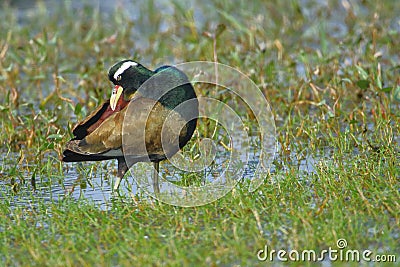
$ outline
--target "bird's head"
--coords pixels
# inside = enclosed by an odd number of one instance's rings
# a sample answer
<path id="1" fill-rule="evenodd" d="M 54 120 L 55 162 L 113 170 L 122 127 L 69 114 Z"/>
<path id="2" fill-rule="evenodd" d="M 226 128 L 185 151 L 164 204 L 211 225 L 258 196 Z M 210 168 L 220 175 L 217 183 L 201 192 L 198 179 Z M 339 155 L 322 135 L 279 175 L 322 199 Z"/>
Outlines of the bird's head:
<path id="1" fill-rule="evenodd" d="M 130 99 L 143 83 L 153 75 L 153 72 L 140 64 L 132 60 L 124 60 L 117 63 L 110 68 L 108 75 L 110 80 L 115 86 L 112 93 L 110 101 L 111 110 L 115 110 L 118 101 L 122 94 L 126 100 Z"/>

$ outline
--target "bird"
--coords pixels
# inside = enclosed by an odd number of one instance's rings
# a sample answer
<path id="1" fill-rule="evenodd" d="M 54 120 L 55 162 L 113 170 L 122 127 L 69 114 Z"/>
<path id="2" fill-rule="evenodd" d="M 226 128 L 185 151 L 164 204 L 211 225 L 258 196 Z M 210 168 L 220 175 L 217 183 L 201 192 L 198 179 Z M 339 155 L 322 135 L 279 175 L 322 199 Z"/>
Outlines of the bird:
<path id="1" fill-rule="evenodd" d="M 166 65 L 158 68 L 153 71 L 145 67 L 141 64 L 131 59 L 126 59 L 116 63 L 109 69 L 108 78 L 114 85 L 110 99 L 99 106 L 85 119 L 77 124 L 72 130 L 73 138 L 66 143 L 62 161 L 67 162 L 98 161 L 116 159 L 118 163 L 117 178 L 114 184 L 114 190 L 118 190 L 121 181 L 131 166 L 136 163 L 149 161 L 154 163 L 153 182 L 154 193 L 160 193 L 158 180 L 159 162 L 172 156 L 185 146 L 191 138 L 196 128 L 199 109 L 197 96 L 194 89 L 185 73 L 173 66 Z"/>

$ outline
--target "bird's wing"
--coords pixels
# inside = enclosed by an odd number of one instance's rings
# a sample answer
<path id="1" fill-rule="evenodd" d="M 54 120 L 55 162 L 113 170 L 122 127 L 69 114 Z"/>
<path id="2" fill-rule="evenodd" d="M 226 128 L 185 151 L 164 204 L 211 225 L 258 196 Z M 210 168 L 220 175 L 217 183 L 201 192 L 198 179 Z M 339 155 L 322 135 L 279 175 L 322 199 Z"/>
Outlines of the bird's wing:
<path id="1" fill-rule="evenodd" d="M 91 122 L 89 118 L 86 123 L 80 124 L 80 131 L 85 130 L 85 136 L 81 139 L 77 139 L 79 138 L 78 134 L 81 133 L 76 134 L 77 138 L 70 141 L 66 144 L 66 149 L 79 154 L 84 155 L 92 155 L 101 154 L 108 151 L 112 149 L 119 149 L 122 143 L 121 138 L 122 127 L 124 116 L 126 108 L 122 110 L 113 114 L 106 119 L 95 129 L 87 135 L 87 129 L 97 121 Z"/>
<path id="2" fill-rule="evenodd" d="M 84 138 L 87 134 L 87 131 L 89 127 L 96 123 L 107 109 L 109 106 L 109 100 L 104 103 L 98 107 L 87 117 L 81 122 L 75 125 L 75 126 L 72 131 L 75 137 L 74 139 L 78 139 L 80 140 Z"/>
<path id="3" fill-rule="evenodd" d="M 155 100 L 143 97 L 139 97 L 131 101 L 129 105 L 124 108 L 120 111 L 114 113 L 102 122 L 96 129 L 81 140 L 71 140 L 66 145 L 66 149 L 81 155 L 97 155 L 107 157 L 118 157 L 123 156 L 122 151 L 122 146 L 125 153 L 139 159 L 145 160 L 149 154 L 151 159 L 162 158 L 165 154 L 175 154 L 179 149 L 179 134 L 186 134 L 185 121 L 179 114 L 168 109 Z M 167 124 L 164 120 L 168 117 Z M 161 137 L 161 132 L 163 135 L 163 141 Z M 124 141 L 124 146 L 121 145 Z"/>

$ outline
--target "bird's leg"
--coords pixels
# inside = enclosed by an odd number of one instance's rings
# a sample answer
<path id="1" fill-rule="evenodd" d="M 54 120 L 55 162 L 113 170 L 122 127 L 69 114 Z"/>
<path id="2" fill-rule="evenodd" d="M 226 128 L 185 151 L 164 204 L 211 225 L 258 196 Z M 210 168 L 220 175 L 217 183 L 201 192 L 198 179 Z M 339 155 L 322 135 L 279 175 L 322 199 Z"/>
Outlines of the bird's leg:
<path id="1" fill-rule="evenodd" d="M 153 180 L 153 187 L 154 193 L 158 194 L 160 193 L 159 182 L 159 162 L 154 162 Z"/>
<path id="2" fill-rule="evenodd" d="M 118 168 L 117 177 L 114 184 L 114 190 L 118 190 L 120 184 L 122 179 L 123 178 L 125 174 L 128 169 L 127 165 L 124 158 L 118 158 Z"/>

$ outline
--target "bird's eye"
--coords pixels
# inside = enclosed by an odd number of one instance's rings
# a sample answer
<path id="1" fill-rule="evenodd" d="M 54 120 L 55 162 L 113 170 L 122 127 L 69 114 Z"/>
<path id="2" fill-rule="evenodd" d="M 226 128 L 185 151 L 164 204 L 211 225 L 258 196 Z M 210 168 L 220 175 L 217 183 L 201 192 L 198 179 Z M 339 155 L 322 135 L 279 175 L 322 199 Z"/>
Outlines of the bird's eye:
<path id="1" fill-rule="evenodd" d="M 118 75 L 116 80 L 119 81 L 121 80 L 121 75 Z"/>

